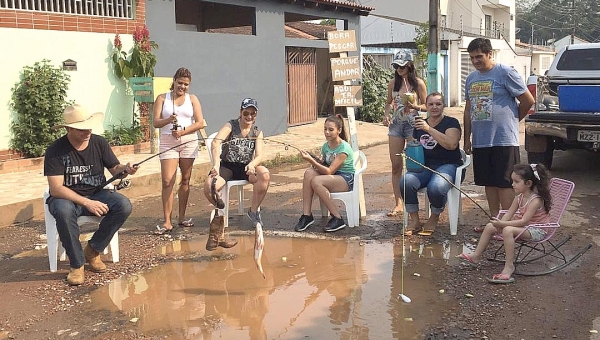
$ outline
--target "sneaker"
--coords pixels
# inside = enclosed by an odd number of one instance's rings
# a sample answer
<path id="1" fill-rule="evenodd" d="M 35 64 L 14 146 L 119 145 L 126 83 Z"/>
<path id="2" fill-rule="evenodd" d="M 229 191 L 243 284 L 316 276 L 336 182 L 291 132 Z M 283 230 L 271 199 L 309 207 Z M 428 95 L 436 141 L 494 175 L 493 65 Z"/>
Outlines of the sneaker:
<path id="1" fill-rule="evenodd" d="M 295 227 L 295 231 L 300 232 L 305 230 L 314 223 L 314 219 L 312 215 L 313 214 L 309 215 L 302 215 L 299 220 L 299 221 Z"/>
<path id="2" fill-rule="evenodd" d="M 260 223 L 262 226 L 263 224 L 262 219 L 260 214 L 260 210 L 256 212 L 252 212 L 250 208 L 247 213 L 248 218 L 252 221 L 253 225 L 257 223 Z"/>
<path id="3" fill-rule="evenodd" d="M 343 218 L 338 218 L 334 216 L 332 216 L 330 220 L 328 222 L 324 229 L 325 232 L 333 232 L 337 231 L 346 227 L 345 220 L 344 222 Z"/>

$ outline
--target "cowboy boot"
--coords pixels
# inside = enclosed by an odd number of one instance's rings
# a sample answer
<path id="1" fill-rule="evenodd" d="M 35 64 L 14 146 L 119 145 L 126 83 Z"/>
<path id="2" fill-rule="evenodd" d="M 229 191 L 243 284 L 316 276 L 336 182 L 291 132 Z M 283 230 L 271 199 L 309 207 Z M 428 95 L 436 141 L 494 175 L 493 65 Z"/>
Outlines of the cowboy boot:
<path id="1" fill-rule="evenodd" d="M 97 273 L 101 273 L 106 271 L 107 269 L 106 265 L 103 263 L 100 257 L 100 253 L 91 248 L 89 244 L 85 246 L 84 252 L 85 258 L 89 264 L 89 266 L 90 270 Z"/>
<path id="2" fill-rule="evenodd" d="M 83 284 L 83 283 L 85 279 L 84 271 L 84 267 L 83 265 L 79 268 L 70 268 L 70 271 L 67 277 L 67 280 L 68 284 L 74 286 Z"/>
<path id="3" fill-rule="evenodd" d="M 213 218 L 210 223 L 209 234 L 206 245 L 206 250 L 211 251 L 215 250 L 219 244 L 219 238 L 221 231 L 224 226 L 224 216 L 219 216 L 218 212 L 219 211 L 215 210 Z"/>
<path id="4" fill-rule="evenodd" d="M 235 246 L 238 242 L 236 239 L 226 239 L 225 234 L 225 226 L 223 222 L 220 226 L 220 230 L 219 237 L 218 246 L 225 248 L 231 248 Z"/>

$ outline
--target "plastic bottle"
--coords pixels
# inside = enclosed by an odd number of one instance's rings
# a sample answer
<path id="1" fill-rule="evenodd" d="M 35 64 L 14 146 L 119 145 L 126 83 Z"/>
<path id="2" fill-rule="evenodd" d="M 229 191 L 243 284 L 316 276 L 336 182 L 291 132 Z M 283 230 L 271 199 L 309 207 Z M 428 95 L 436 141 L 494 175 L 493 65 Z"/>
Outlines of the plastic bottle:
<path id="1" fill-rule="evenodd" d="M 422 164 L 425 162 L 424 157 L 424 150 L 422 146 L 419 141 L 415 140 L 410 140 L 412 141 L 408 142 L 406 147 L 405 152 L 407 156 Z M 407 171 L 412 172 L 420 172 L 424 169 L 422 166 L 407 158 L 406 161 L 406 165 Z"/>

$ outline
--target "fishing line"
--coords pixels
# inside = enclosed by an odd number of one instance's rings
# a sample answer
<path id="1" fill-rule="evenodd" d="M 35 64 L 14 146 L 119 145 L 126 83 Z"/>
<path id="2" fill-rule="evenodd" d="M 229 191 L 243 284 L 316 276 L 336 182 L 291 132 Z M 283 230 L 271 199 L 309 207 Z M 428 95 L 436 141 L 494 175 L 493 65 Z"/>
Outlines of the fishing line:
<path id="1" fill-rule="evenodd" d="M 404 225 L 402 232 L 402 254 L 401 277 L 401 293 L 399 296 L 403 302 L 408 303 L 412 302 L 410 298 L 404 294 L 404 276 L 406 260 L 405 233 L 406 225 Z M 402 169 L 403 175 L 403 192 L 406 193 L 406 174 L 407 170 L 406 166 L 406 162 L 404 160 L 403 165 L 403 171 Z M 408 221 L 406 214 L 406 204 L 403 198 L 403 221 Z"/>
<path id="2" fill-rule="evenodd" d="M 491 219 L 493 219 L 493 217 L 478 203 L 466 193 L 448 179 L 441 173 L 437 171 L 430 168 L 409 156 L 407 155 L 403 152 L 404 153 L 397 153 L 394 155 L 399 156 L 400 156 L 406 159 L 406 158 L 439 176 L 456 189 L 462 194 L 464 195 L 471 201 L 480 209 L 485 213 L 485 215 Z M 406 160 L 403 161 L 406 162 Z"/>
<path id="3" fill-rule="evenodd" d="M 206 139 L 200 136 L 199 138 L 193 139 L 179 144 L 162 151 L 151 156 L 139 162 L 132 165 L 132 167 L 138 167 L 142 164 L 160 155 L 184 145 L 194 142 L 203 142 L 206 144 Z M 126 175 L 126 170 L 122 170 L 109 179 L 105 180 L 101 185 L 97 187 L 95 193 L 97 193 L 103 189 L 107 185 L 118 179 L 122 179 Z M 273 140 L 267 138 L 263 138 L 264 141 L 277 143 L 283 145 L 286 151 L 292 148 L 300 152 L 303 151 L 299 148 L 289 143 Z M 217 139 L 222 141 L 221 145 L 230 143 L 234 141 L 234 139 L 227 140 L 225 139 Z M 244 138 L 236 138 L 239 139 L 257 140 L 259 138 L 253 137 L 248 137 Z M 316 156 L 311 153 L 309 153 L 315 160 L 319 160 Z M 253 130 L 258 130 L 258 126 L 254 126 Z M 210 147 L 206 145 L 208 149 Z M 212 138 L 214 140 L 217 138 Z M 212 146 L 211 149 L 212 152 Z"/>

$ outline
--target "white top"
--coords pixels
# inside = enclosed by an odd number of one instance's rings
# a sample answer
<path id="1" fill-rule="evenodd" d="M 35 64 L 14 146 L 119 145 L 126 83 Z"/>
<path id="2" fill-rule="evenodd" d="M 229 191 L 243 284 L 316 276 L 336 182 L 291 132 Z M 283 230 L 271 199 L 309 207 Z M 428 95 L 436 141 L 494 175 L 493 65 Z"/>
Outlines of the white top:
<path id="1" fill-rule="evenodd" d="M 174 112 L 177 116 L 177 123 L 182 127 L 188 127 L 194 122 L 193 117 L 194 111 L 190 96 L 187 92 L 185 95 L 184 103 L 180 106 L 174 105 L 173 101 L 171 98 L 171 92 L 166 93 L 166 94 L 162 109 L 161 118 L 169 118 Z M 165 126 L 160 128 L 160 133 L 170 135 L 172 132 L 172 124 L 166 124 Z"/>

